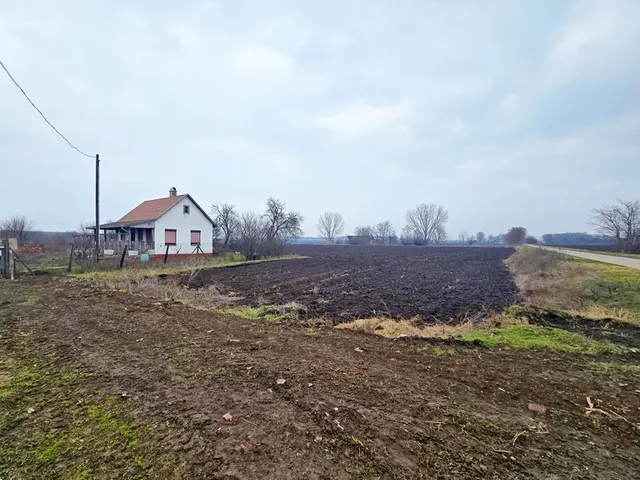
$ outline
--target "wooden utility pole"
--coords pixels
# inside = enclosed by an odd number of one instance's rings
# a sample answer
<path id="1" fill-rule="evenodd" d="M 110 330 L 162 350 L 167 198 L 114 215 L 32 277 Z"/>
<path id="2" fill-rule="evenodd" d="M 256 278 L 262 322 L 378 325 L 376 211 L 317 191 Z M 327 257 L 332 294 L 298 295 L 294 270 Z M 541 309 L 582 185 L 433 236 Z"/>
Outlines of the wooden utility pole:
<path id="1" fill-rule="evenodd" d="M 95 223 L 96 221 L 95 236 L 96 256 L 95 258 L 97 264 L 99 262 L 100 250 L 100 217 L 99 212 L 100 212 L 99 179 L 99 154 L 96 154 L 95 158 L 96 162 L 95 183 Z"/>

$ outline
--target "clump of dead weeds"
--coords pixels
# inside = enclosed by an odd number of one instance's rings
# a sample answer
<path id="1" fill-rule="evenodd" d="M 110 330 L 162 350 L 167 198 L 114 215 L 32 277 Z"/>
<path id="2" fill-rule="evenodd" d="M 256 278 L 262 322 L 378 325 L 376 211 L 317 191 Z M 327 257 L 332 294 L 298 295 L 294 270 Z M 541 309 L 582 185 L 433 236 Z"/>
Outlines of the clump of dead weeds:
<path id="1" fill-rule="evenodd" d="M 136 295 L 141 295 L 162 301 L 183 303 L 191 306 L 207 308 L 229 306 L 243 299 L 240 297 L 230 297 L 221 293 L 215 285 L 210 285 L 206 288 L 200 289 L 191 289 L 181 283 L 176 279 L 161 278 L 156 276 L 150 277 L 135 275 L 100 279 L 95 281 L 102 287 L 121 291 Z"/>
<path id="2" fill-rule="evenodd" d="M 365 319 L 358 319 L 351 322 L 338 324 L 335 328 L 342 329 L 346 329 L 362 333 L 379 335 L 388 338 L 410 337 L 419 338 L 456 338 L 477 328 L 494 326 L 500 324 L 503 320 L 498 315 L 480 320 L 470 319 L 460 323 L 448 323 L 440 322 L 426 325 L 420 319 L 404 320 L 397 320 L 385 317 L 376 317 Z"/>

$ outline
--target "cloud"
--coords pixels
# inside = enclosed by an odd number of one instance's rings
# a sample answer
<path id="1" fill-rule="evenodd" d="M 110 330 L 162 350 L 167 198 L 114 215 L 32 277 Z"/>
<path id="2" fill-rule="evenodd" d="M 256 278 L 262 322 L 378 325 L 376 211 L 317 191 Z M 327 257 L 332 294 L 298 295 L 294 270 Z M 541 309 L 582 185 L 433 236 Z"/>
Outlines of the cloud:
<path id="1" fill-rule="evenodd" d="M 341 111 L 332 115 L 324 116 L 318 119 L 317 126 L 338 135 L 349 137 L 372 134 L 388 128 L 394 125 L 398 126 L 403 133 L 407 133 L 407 129 L 402 125 L 401 121 L 409 116 L 412 110 L 407 104 L 403 102 L 393 105 L 374 107 L 364 100 L 358 100 L 353 103 Z"/>
<path id="2" fill-rule="evenodd" d="M 306 2 L 279 0 L 218 2 L 191 0 L 186 7 L 172 2 L 84 2 L 82 9 L 67 0 L 49 0 L 37 9 L 22 0 L 3 0 L 0 18 L 0 57 L 46 115 L 79 147 L 102 157 L 103 216 L 116 218 L 144 199 L 164 195 L 171 184 L 191 193 L 203 205 L 222 199 L 260 211 L 267 196 L 279 196 L 308 219 L 304 229 L 313 235 L 317 216 L 325 210 L 340 211 L 349 227 L 389 219 L 401 230 L 406 209 L 423 202 L 443 203 L 451 212 L 451 229 L 499 233 L 517 222 L 536 232 L 586 229 L 590 208 L 623 197 L 638 196 L 636 179 L 640 176 L 640 97 L 637 84 L 640 73 L 639 2 L 626 0 L 545 2 L 429 2 L 411 0 L 392 6 L 384 2 Z M 21 198 L 19 204 L 0 203 L 0 217 L 17 212 L 33 218 L 40 229 L 71 229 L 92 216 L 92 164 L 68 149 L 0 71 L 0 159 L 12 159 L 12 181 L 6 187 L 5 198 Z M 49 180 L 60 175 L 75 188 L 68 189 Z M 96 24 L 109 24 L 109 35 L 95 35 Z"/>
<path id="3" fill-rule="evenodd" d="M 612 0 L 608 1 L 593 1 L 579 3 L 575 8 L 570 22 L 565 26 L 559 39 L 552 47 L 548 57 L 544 78 L 546 84 L 553 87 L 562 86 L 585 74 L 597 74 L 603 77 L 609 76 L 614 72 L 628 65 L 628 59 L 640 41 L 640 30 L 637 19 L 640 18 L 640 4 L 623 0 Z"/>
<path id="4" fill-rule="evenodd" d="M 253 46 L 243 47 L 234 52 L 232 59 L 232 67 L 237 71 L 241 73 L 248 74 L 287 75 L 292 73 L 294 69 L 294 62 L 293 58 L 281 52 L 266 46 L 254 45 Z"/>

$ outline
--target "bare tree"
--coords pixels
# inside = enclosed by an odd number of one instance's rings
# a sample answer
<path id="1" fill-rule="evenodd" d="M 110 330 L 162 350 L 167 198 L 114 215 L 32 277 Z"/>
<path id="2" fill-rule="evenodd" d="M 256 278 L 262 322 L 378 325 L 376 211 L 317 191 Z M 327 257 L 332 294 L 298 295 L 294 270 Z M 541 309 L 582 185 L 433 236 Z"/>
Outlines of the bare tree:
<path id="1" fill-rule="evenodd" d="M 355 228 L 354 232 L 355 236 L 361 236 L 366 237 L 364 236 L 369 236 L 373 237 L 374 235 L 374 231 L 372 227 L 370 226 L 360 226 Z"/>
<path id="2" fill-rule="evenodd" d="M 440 225 L 440 226 L 436 228 L 433 238 L 433 242 L 437 244 L 439 244 L 447 239 L 447 235 L 446 230 L 444 225 Z"/>
<path id="3" fill-rule="evenodd" d="M 626 247 L 630 247 L 635 244 L 640 242 L 640 200 L 626 200 L 618 199 L 617 210 L 625 239 Z"/>
<path id="4" fill-rule="evenodd" d="M 18 247 L 22 247 L 28 239 L 30 231 L 34 229 L 34 223 L 22 215 L 16 214 L 0 222 L 0 237 L 5 238 L 17 238 Z"/>
<path id="5" fill-rule="evenodd" d="M 598 233 L 610 238 L 614 238 L 620 249 L 625 251 L 640 243 L 640 200 L 636 199 L 632 200 L 626 200 L 618 199 L 617 204 L 613 205 L 607 205 L 594 209 L 591 224 L 595 226 Z"/>
<path id="6" fill-rule="evenodd" d="M 373 227 L 373 232 L 375 240 L 380 244 L 390 244 L 392 237 L 396 236 L 395 230 L 392 224 L 388 219 L 384 221 L 379 223 Z"/>
<path id="7" fill-rule="evenodd" d="M 481 231 L 476 234 L 476 239 L 479 244 L 483 243 L 485 239 L 485 233 Z"/>
<path id="8" fill-rule="evenodd" d="M 333 242 L 337 236 L 344 232 L 344 223 L 342 215 L 336 212 L 324 212 L 319 218 L 317 228 L 322 238 L 327 240 Z"/>
<path id="9" fill-rule="evenodd" d="M 473 235 L 468 233 L 468 232 L 464 230 L 460 232 L 458 237 L 459 239 L 462 243 L 466 243 L 470 245 L 473 245 L 476 241 L 476 237 Z"/>
<path id="10" fill-rule="evenodd" d="M 260 215 L 251 211 L 249 211 L 242 214 L 234 231 L 235 240 L 240 250 L 244 255 L 246 259 L 251 259 L 255 258 L 263 253 L 264 242 L 266 237 L 267 227 L 265 219 Z"/>
<path id="11" fill-rule="evenodd" d="M 287 211 L 285 203 L 280 200 L 270 197 L 267 201 L 267 208 L 263 216 L 266 224 L 266 240 L 270 247 L 270 254 L 282 254 L 285 243 L 302 235 L 302 223 L 305 219 L 299 212 L 291 211 Z"/>
<path id="12" fill-rule="evenodd" d="M 621 245 L 622 231 L 622 227 L 616 206 L 606 205 L 598 208 L 594 208 L 592 218 L 590 223 L 595 226 L 597 231 L 604 236 L 612 238 L 615 238 L 617 243 Z"/>
<path id="13" fill-rule="evenodd" d="M 402 245 L 414 245 L 415 243 L 414 233 L 412 229 L 407 225 L 402 229 L 400 239 L 400 241 Z"/>
<path id="14" fill-rule="evenodd" d="M 231 239 L 232 239 L 239 224 L 239 218 L 234 205 L 229 203 L 221 202 L 217 203 L 214 203 L 211 208 L 212 215 L 217 228 L 222 235 L 223 248 L 227 248 Z"/>
<path id="15" fill-rule="evenodd" d="M 443 206 L 434 204 L 423 204 L 418 205 L 413 209 L 407 211 L 406 216 L 407 226 L 412 232 L 415 239 L 423 244 L 436 243 L 443 241 L 446 237 L 446 233 L 445 228 L 448 221 L 448 212 Z"/>
<path id="16" fill-rule="evenodd" d="M 527 229 L 523 227 L 512 227 L 504 236 L 504 243 L 508 245 L 521 245 L 524 243 L 527 236 Z"/>

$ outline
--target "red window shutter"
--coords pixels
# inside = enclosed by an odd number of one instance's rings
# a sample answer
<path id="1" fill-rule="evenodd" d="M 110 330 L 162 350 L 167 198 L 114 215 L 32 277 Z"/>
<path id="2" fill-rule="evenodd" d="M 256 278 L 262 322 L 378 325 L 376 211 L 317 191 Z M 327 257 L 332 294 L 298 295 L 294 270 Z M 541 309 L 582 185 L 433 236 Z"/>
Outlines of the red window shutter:
<path id="1" fill-rule="evenodd" d="M 201 231 L 197 231 L 193 230 L 191 232 L 191 244 L 193 245 L 202 243 L 201 242 Z"/>
<path id="2" fill-rule="evenodd" d="M 165 229 L 165 244 L 170 245 L 175 245 L 177 242 L 177 231 L 175 230 Z"/>

